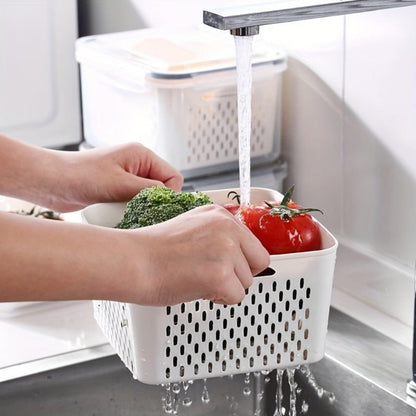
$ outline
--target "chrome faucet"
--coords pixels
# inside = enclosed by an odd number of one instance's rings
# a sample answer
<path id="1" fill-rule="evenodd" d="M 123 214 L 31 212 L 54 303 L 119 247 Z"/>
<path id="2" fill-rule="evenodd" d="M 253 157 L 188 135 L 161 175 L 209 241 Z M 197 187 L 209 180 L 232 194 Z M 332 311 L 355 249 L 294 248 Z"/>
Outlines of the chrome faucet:
<path id="1" fill-rule="evenodd" d="M 211 11 L 203 11 L 203 22 L 207 25 L 222 30 L 230 30 L 231 34 L 235 35 L 246 36 L 259 34 L 259 26 L 295 21 L 349 14 L 392 8 L 407 6 L 416 5 L 416 1 L 412 0 L 346 0 L 336 1 L 332 0 L 315 2 L 310 0 L 275 0 L 270 2 L 261 4 L 255 4 L 251 3 L 233 7 L 227 7 Z"/>

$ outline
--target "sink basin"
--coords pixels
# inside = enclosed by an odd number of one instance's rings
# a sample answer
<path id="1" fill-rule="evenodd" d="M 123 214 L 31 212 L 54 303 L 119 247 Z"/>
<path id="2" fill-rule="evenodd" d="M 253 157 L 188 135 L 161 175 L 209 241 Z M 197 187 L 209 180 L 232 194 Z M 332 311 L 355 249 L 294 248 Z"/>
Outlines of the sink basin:
<path id="1" fill-rule="evenodd" d="M 296 405 L 298 415 L 322 416 L 399 416 L 416 415 L 416 409 L 405 401 L 384 390 L 370 381 L 353 372 L 342 364 L 328 357 L 326 357 L 318 363 L 311 365 L 310 368 L 320 387 L 324 388 L 324 395 L 320 397 L 315 389 L 301 372 L 295 372 L 295 380 L 301 391 L 297 396 Z M 272 400 L 268 400 L 266 415 L 274 415 L 275 404 Z M 283 405 L 288 410 L 289 389 L 285 383 Z M 302 412 L 302 406 L 306 402 L 307 412 Z M 334 401 L 329 399 L 333 395 Z"/>
<path id="2" fill-rule="evenodd" d="M 114 355 L 92 361 L 5 382 L 0 385 L 0 415 L 5 416 L 19 416 L 28 414 L 32 416 L 57 415 L 61 416 L 88 415 L 158 416 L 163 414 L 162 399 L 166 394 L 166 389 L 161 386 L 147 385 L 132 379 L 131 374 L 117 356 Z M 189 389 L 189 397 L 193 403 L 188 407 L 181 405 L 180 415 L 213 415 L 231 414 L 230 409 L 237 410 L 239 415 L 252 415 L 253 395 L 247 396 L 243 394 L 244 376 L 234 376 L 207 380 L 207 388 L 210 400 L 205 403 L 201 400 L 203 395 L 203 380 L 195 381 Z"/>
<path id="3" fill-rule="evenodd" d="M 406 382 L 411 373 L 411 354 L 410 350 L 336 310 L 331 309 L 327 342 L 327 354 L 323 360 L 309 366 L 319 386 L 323 387 L 324 393 L 320 398 L 316 388 L 301 370 L 295 370 L 295 380 L 299 391 L 296 401 L 297 415 L 320 416 L 381 416 L 416 415 L 414 404 L 406 396 Z M 163 409 L 169 397 L 165 387 L 146 385 L 132 379 L 131 374 L 116 355 L 98 359 L 7 381 L 0 384 L 0 407 L 2 416 L 41 415 L 97 415 L 149 416 L 166 414 Z M 267 375 L 263 374 L 251 375 L 249 383 L 245 375 L 208 379 L 205 384 L 202 380 L 196 381 L 184 392 L 183 386 L 179 398 L 179 415 L 194 415 L 273 416 L 276 408 L 276 371 Z M 285 372 L 283 385 L 283 405 L 288 410 L 289 388 Z M 329 392 L 335 394 L 335 400 L 330 400 Z M 185 398 L 190 406 L 182 404 Z M 210 399 L 204 391 L 205 385 Z"/>

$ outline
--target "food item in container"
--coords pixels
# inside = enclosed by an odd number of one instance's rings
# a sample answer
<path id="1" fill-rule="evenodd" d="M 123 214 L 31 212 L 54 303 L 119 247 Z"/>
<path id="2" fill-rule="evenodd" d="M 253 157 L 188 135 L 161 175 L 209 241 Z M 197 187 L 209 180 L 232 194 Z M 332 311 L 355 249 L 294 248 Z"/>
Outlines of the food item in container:
<path id="1" fill-rule="evenodd" d="M 36 206 L 33 206 L 29 211 L 25 210 L 11 211 L 8 212 L 21 215 L 28 216 L 45 219 L 58 220 L 62 221 L 63 219 L 60 214 L 54 211 L 48 209 L 44 209 Z"/>
<path id="2" fill-rule="evenodd" d="M 318 223 L 314 219 L 308 212 L 314 211 L 323 212 L 318 209 L 312 208 L 303 208 L 291 200 L 294 189 L 293 185 L 284 196 L 281 202 L 276 201 L 253 204 L 239 208 L 235 215 L 253 232 L 270 254 L 282 254 L 318 250 L 322 247 L 321 235 Z M 230 203 L 230 210 L 235 208 L 235 204 L 232 208 Z"/>
<path id="3" fill-rule="evenodd" d="M 116 228 L 129 229 L 139 228 L 164 222 L 196 207 L 212 203 L 209 197 L 205 194 L 201 192 L 179 192 L 177 193 L 170 189 L 165 187 L 160 186 L 143 189 L 128 202 L 122 219 Z"/>
<path id="4" fill-rule="evenodd" d="M 227 203 L 223 205 L 224 208 L 228 210 L 231 214 L 236 215 L 240 207 L 240 196 L 237 192 L 233 191 L 229 191 L 227 195 L 228 198 L 237 202 L 238 203 Z"/>

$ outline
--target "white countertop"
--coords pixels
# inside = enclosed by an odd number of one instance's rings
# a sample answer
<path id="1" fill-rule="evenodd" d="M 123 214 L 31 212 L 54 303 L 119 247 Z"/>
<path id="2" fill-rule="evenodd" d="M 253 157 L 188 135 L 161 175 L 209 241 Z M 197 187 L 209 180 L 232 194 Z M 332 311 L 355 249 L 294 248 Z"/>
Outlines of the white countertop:
<path id="1" fill-rule="evenodd" d="M 8 318 L 0 318 L 0 333 L 1 337 L 0 348 L 0 368 L 7 367 L 44 358 L 100 345 L 107 342 L 104 336 L 93 318 L 92 302 L 88 301 L 81 302 L 44 302 L 34 303 L 21 308 L 20 315 Z"/>
<path id="2" fill-rule="evenodd" d="M 0 303 L 0 381 L 22 376 L 35 372 L 42 371 L 77 362 L 114 353 L 94 319 L 92 301 L 61 301 L 59 302 L 16 302 Z M 0 209 L 8 210 L 29 208 L 33 205 L 10 198 L 0 196 Z M 80 212 L 63 214 L 65 221 L 81 222 Z"/>
<path id="3" fill-rule="evenodd" d="M 93 306 L 91 301 L 71 301 L 69 302 L 43 302 L 28 304 L 16 305 L 12 316 L 10 312 L 13 304 L 0 304 L 0 382 L 65 366 L 111 355 L 115 353 L 93 318 Z M 7 308 L 7 318 L 5 313 Z"/>

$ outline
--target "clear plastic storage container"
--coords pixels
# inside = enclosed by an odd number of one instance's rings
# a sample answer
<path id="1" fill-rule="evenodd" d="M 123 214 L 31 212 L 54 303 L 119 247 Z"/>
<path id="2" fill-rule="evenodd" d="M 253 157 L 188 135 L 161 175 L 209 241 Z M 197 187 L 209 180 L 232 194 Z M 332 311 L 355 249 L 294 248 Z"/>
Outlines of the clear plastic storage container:
<path id="1" fill-rule="evenodd" d="M 89 145 L 95 147 L 130 141 L 138 141 L 155 151 L 183 173 L 185 177 L 217 172 L 223 167 L 228 170 L 238 162 L 238 140 L 235 56 L 234 39 L 228 34 L 200 30 L 171 32 L 158 29 L 140 30 L 79 38 L 76 44 L 76 56 L 80 64 L 84 126 L 84 136 Z M 252 147 L 251 152 L 253 165 L 277 159 L 280 149 L 281 76 L 286 66 L 286 59 L 284 54 L 254 38 L 253 48 L 252 137 Z"/>

